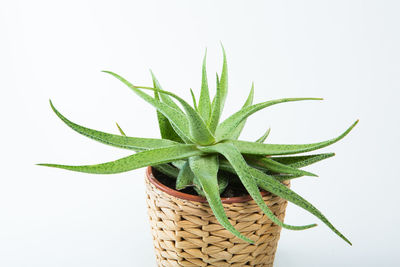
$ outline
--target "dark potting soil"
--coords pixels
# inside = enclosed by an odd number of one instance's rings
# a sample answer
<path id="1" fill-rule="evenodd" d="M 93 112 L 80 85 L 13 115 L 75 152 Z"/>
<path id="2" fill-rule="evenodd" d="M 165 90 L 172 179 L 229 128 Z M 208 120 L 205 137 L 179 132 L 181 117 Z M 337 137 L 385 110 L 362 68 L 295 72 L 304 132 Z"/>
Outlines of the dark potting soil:
<path id="1" fill-rule="evenodd" d="M 224 191 L 221 195 L 221 197 L 225 198 L 232 197 L 239 197 L 248 195 L 248 193 L 244 187 L 240 182 L 236 182 L 240 179 L 231 174 L 228 174 L 233 178 L 228 180 L 230 181 L 228 185 Z M 176 190 L 175 188 L 175 186 L 176 180 L 160 172 L 153 168 L 152 167 L 152 171 L 154 176 L 158 181 L 172 189 Z M 186 188 L 181 190 L 177 190 L 184 193 L 193 195 L 198 196 L 197 192 L 192 188 L 194 187 L 188 187 Z M 227 172 L 223 174 L 227 175 Z"/>

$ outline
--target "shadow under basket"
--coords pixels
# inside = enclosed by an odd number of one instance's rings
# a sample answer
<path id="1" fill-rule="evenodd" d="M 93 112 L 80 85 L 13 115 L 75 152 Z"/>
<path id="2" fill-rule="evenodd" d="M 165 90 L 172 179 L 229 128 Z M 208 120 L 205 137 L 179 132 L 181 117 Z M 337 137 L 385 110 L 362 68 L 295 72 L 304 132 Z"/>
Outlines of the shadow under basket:
<path id="1" fill-rule="evenodd" d="M 183 193 L 170 188 L 159 182 L 152 173 L 152 168 L 148 167 L 146 173 L 146 184 L 147 204 L 156 257 L 158 266 L 214 266 L 218 267 L 233 266 L 241 267 L 245 266 L 272 267 L 277 246 L 280 235 L 281 228 L 272 222 L 261 210 L 250 196 L 226 198 L 222 198 L 224 209 L 232 225 L 244 235 L 254 241 L 254 244 L 250 244 L 236 237 L 220 225 L 213 214 L 205 198 Z M 264 200 L 269 207 L 280 220 L 284 220 L 287 201 L 277 196 L 267 192 L 261 192 Z M 289 180 L 285 185 L 290 186 Z"/>

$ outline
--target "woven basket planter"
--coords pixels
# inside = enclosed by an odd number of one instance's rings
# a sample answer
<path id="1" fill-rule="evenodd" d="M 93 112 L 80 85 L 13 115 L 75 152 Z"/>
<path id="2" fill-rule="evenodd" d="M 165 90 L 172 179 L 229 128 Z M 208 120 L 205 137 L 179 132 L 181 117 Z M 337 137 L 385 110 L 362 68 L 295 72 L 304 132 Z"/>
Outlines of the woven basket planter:
<path id="1" fill-rule="evenodd" d="M 255 241 L 254 245 L 250 244 L 236 237 L 221 226 L 216 219 L 204 198 L 176 191 L 162 184 L 153 176 L 151 167 L 148 167 L 146 173 L 146 187 L 148 211 L 158 266 L 214 266 L 218 267 L 233 266 L 241 267 L 246 266 L 272 266 L 280 234 L 281 228 L 270 221 L 253 200 L 248 196 L 244 197 L 222 198 L 223 203 L 227 216 L 234 227 L 246 236 Z M 261 192 L 266 203 L 279 219 L 283 222 L 287 202 L 279 197 L 266 192 Z M 289 187 L 289 181 L 285 184 Z"/>

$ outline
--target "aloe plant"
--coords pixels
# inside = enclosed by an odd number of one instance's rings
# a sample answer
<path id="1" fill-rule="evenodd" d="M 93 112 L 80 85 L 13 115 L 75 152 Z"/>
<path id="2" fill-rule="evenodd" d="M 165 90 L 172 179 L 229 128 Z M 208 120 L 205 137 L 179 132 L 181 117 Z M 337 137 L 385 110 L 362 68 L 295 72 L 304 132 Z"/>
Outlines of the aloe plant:
<path id="1" fill-rule="evenodd" d="M 312 173 L 299 169 L 314 163 L 333 156 L 333 153 L 293 156 L 286 156 L 316 150 L 332 144 L 340 140 L 348 134 L 358 122 L 353 123 L 344 133 L 330 140 L 309 144 L 272 144 L 264 143 L 271 129 L 254 142 L 237 140 L 248 117 L 256 112 L 273 105 L 288 102 L 311 100 L 323 100 L 319 98 L 285 98 L 253 104 L 254 92 L 254 83 L 251 87 L 249 95 L 241 109 L 223 121 L 220 120 L 228 90 L 228 71 L 225 51 L 223 47 L 223 64 L 221 76 L 217 76 L 216 92 L 214 98 L 210 99 L 206 67 L 206 54 L 203 61 L 201 89 L 198 101 L 191 89 L 193 107 L 180 97 L 169 91 L 164 90 L 152 72 L 153 86 L 135 86 L 119 75 L 110 71 L 104 71 L 122 82 L 141 98 L 156 108 L 161 139 L 130 137 L 117 125 L 120 135 L 107 133 L 85 127 L 72 122 L 61 114 L 50 101 L 51 108 L 62 121 L 78 133 L 105 144 L 134 151 L 132 155 L 113 161 L 100 164 L 75 166 L 54 164 L 38 164 L 42 166 L 54 167 L 74 171 L 97 174 L 111 174 L 125 172 L 147 166 L 151 166 L 175 181 L 177 191 L 192 186 L 199 195 L 205 197 L 220 224 L 236 236 L 249 242 L 253 241 L 243 235 L 231 225 L 224 211 L 220 196 L 229 183 L 240 181 L 264 213 L 276 224 L 284 228 L 295 230 L 302 230 L 317 226 L 313 224 L 296 226 L 286 224 L 279 220 L 264 202 L 260 193 L 261 188 L 297 205 L 317 217 L 342 239 L 351 245 L 350 241 L 330 223 L 328 219 L 313 205 L 290 189 L 283 185 L 282 181 L 305 176 L 317 176 Z M 154 95 L 145 93 L 151 90 Z"/>

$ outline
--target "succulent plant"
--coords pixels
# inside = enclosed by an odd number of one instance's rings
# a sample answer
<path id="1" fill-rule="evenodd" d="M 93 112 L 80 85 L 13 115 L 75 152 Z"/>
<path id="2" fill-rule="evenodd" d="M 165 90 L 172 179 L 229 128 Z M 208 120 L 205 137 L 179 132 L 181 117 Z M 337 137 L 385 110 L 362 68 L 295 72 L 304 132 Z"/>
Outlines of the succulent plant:
<path id="1" fill-rule="evenodd" d="M 299 169 L 334 155 L 333 153 L 295 156 L 286 156 L 316 150 L 337 142 L 349 133 L 358 122 L 353 123 L 344 133 L 330 140 L 309 144 L 269 144 L 264 142 L 269 134 L 269 130 L 255 142 L 237 140 L 248 117 L 254 113 L 270 106 L 281 103 L 308 100 L 323 100 L 319 98 L 285 98 L 253 104 L 254 83 L 242 108 L 222 122 L 220 120 L 228 90 L 228 71 L 225 51 L 223 47 L 223 65 L 221 75 L 217 77 L 216 93 L 211 102 L 206 71 L 206 54 L 203 59 L 201 90 L 198 103 L 192 90 L 193 106 L 172 92 L 163 90 L 152 72 L 153 87 L 136 86 L 117 74 L 110 71 L 104 71 L 121 81 L 140 97 L 156 108 L 161 137 L 161 139 L 128 137 L 119 126 L 120 135 L 106 133 L 81 126 L 69 120 L 60 113 L 50 101 L 51 108 L 61 120 L 78 133 L 105 144 L 135 151 L 132 155 L 113 161 L 101 164 L 76 166 L 53 164 L 38 164 L 38 165 L 94 174 L 111 174 L 125 172 L 147 166 L 151 166 L 175 181 L 177 191 L 192 186 L 198 194 L 206 198 L 219 223 L 237 237 L 249 242 L 253 241 L 243 235 L 231 225 L 224 211 L 220 196 L 229 183 L 240 182 L 265 214 L 276 224 L 284 228 L 295 230 L 302 230 L 316 226 L 316 224 L 297 226 L 285 224 L 276 217 L 263 200 L 260 189 L 270 192 L 306 210 L 318 218 L 340 237 L 351 245 L 350 241 L 332 225 L 320 211 L 305 199 L 283 184 L 282 181 L 305 176 L 316 176 L 315 174 Z M 153 91 L 154 96 L 147 94 L 145 90 Z"/>

